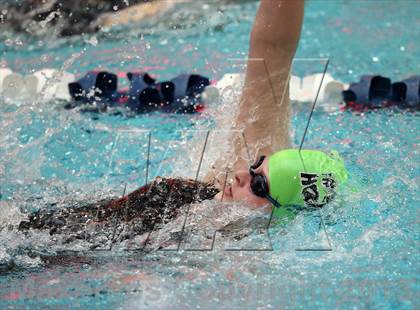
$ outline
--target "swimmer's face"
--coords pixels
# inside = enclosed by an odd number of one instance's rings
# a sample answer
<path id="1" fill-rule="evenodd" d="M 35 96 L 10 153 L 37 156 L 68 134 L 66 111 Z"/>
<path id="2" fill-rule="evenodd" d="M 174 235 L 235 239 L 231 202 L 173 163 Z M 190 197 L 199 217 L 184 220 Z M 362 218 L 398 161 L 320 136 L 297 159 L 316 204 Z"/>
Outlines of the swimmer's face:
<path id="1" fill-rule="evenodd" d="M 249 170 L 239 170 L 234 173 L 234 178 L 231 184 L 226 184 L 224 191 L 223 190 L 217 194 L 216 199 L 221 200 L 223 197 L 223 201 L 243 201 L 249 204 L 256 206 L 265 206 L 268 202 L 266 198 L 259 197 L 254 194 L 251 189 L 251 183 L 252 177 Z M 264 175 L 269 183 L 268 164 L 268 157 L 265 157 L 262 162 L 257 161 L 254 165 L 259 164 L 254 170 L 253 168 L 254 173 Z"/>

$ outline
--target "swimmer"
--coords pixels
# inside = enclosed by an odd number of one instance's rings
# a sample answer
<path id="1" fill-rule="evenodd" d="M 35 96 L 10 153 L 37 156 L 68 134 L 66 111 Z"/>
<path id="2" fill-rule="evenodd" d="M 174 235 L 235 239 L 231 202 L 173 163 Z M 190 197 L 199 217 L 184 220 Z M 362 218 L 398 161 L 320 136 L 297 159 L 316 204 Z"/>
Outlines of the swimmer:
<path id="1" fill-rule="evenodd" d="M 330 182 L 342 183 L 347 177 L 341 158 L 336 154 L 326 154 L 322 152 L 305 150 L 301 154 L 296 150 L 290 150 L 289 132 L 290 114 L 290 106 L 288 80 L 293 59 L 298 43 L 303 20 L 304 0 L 261 0 L 250 38 L 250 47 L 244 84 L 234 128 L 244 134 L 232 136 L 233 150 L 229 155 L 216 161 L 211 172 L 206 176 L 205 180 L 211 180 L 223 190 L 215 198 L 234 201 L 243 200 L 250 204 L 261 206 L 266 205 L 268 201 L 278 209 L 288 204 L 297 205 L 321 206 L 332 197 L 336 184 Z M 300 174 L 305 171 L 316 175 L 310 191 L 305 184 L 305 176 Z M 234 172 L 233 179 L 228 185 L 224 184 L 227 169 Z M 326 187 L 321 179 L 329 174 L 335 175 L 331 182 L 324 180 Z M 248 154 L 255 154 L 256 162 L 250 166 Z M 246 144 L 241 140 L 246 138 Z"/>
<path id="2" fill-rule="evenodd" d="M 156 223 L 164 223 L 177 216 L 180 206 L 208 199 L 217 199 L 227 201 L 244 201 L 248 205 L 261 207 L 272 204 L 279 216 L 287 205 L 297 205 L 315 207 L 322 206 L 333 198 L 337 184 L 342 183 L 347 175 L 342 161 L 338 155 L 311 150 L 297 151 L 289 148 L 289 117 L 290 107 L 288 95 L 288 78 L 293 58 L 298 44 L 303 18 L 304 0 L 261 0 L 250 38 L 250 48 L 244 87 L 234 128 L 242 131 L 257 161 L 249 167 L 247 160 L 246 151 L 236 137 L 231 137 L 232 147 L 231 157 L 218 160 L 204 183 L 187 180 L 159 178 L 122 198 L 85 205 L 54 212 L 42 212 L 35 214 L 20 225 L 21 229 L 37 228 L 42 229 L 49 229 L 51 234 L 57 233 L 69 227 L 69 222 L 83 225 L 102 223 L 106 233 L 110 228 L 106 225 L 114 220 L 133 224 L 129 233 L 142 233 L 153 230 Z M 233 168 L 233 181 L 228 184 L 223 184 L 226 167 Z"/>

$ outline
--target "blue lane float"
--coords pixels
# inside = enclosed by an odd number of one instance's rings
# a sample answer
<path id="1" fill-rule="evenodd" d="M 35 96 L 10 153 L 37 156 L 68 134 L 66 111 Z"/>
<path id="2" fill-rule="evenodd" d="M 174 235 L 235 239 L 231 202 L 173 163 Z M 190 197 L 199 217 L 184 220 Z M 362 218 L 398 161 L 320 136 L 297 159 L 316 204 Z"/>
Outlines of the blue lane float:
<path id="1" fill-rule="evenodd" d="M 413 76 L 401 81 L 392 83 L 391 79 L 389 78 L 378 75 L 365 75 L 360 78 L 359 82 L 350 84 L 350 87 L 346 90 L 342 92 L 345 109 L 348 109 L 358 111 L 378 109 L 394 106 L 404 109 L 409 109 L 418 110 L 420 106 L 420 76 Z"/>
<path id="2" fill-rule="evenodd" d="M 175 113 L 191 113 L 200 112 L 203 108 L 201 95 L 210 82 L 208 78 L 197 74 L 181 74 L 168 81 L 158 82 L 147 73 L 143 72 L 130 72 L 126 74 L 129 83 L 129 87 L 124 89 L 118 89 L 118 75 L 105 71 L 89 71 L 87 74 L 75 82 L 69 83 L 68 87 L 72 102 L 67 105 L 68 108 L 72 108 L 82 105 L 93 105 L 100 110 L 115 107 L 124 107 L 136 113 L 144 113 L 156 111 Z"/>

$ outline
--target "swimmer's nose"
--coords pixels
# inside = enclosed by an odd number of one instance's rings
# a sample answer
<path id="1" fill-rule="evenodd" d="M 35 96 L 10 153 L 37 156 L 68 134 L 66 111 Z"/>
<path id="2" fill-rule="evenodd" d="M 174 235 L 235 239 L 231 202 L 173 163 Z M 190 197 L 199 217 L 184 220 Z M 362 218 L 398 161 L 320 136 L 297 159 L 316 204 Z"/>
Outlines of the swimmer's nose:
<path id="1" fill-rule="evenodd" d="M 235 181 L 238 187 L 244 187 L 248 185 L 250 179 L 250 175 L 249 175 L 248 171 L 239 171 L 235 173 Z"/>

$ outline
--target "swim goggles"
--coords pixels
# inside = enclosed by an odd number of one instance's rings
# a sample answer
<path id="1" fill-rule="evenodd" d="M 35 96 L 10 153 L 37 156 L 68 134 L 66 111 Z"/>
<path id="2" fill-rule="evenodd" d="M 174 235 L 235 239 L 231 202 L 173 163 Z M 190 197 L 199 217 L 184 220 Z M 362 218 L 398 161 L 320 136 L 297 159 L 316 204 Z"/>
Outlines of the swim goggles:
<path id="1" fill-rule="evenodd" d="M 266 156 L 261 156 L 254 164 L 250 166 L 249 171 L 249 172 L 251 176 L 250 186 L 252 193 L 259 197 L 265 198 L 266 199 L 276 207 L 279 208 L 282 206 L 269 194 L 269 187 L 267 179 L 265 175 L 256 173 L 253 171 L 256 169 L 262 164 Z"/>

